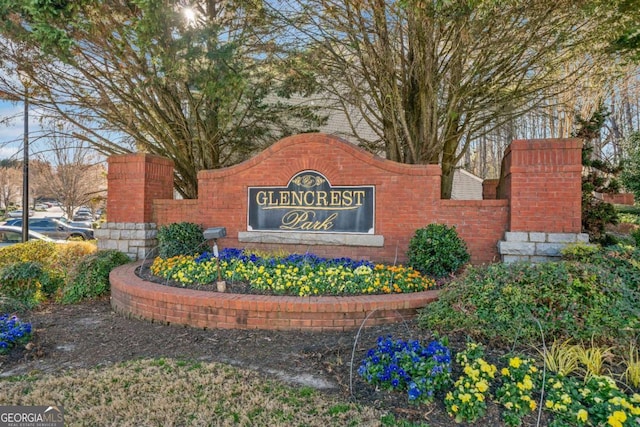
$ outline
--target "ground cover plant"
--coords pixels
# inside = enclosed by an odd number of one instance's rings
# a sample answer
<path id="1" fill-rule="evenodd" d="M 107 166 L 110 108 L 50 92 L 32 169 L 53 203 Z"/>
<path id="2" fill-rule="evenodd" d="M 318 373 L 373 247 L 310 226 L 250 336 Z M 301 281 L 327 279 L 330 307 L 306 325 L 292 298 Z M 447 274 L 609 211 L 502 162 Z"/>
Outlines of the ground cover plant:
<path id="1" fill-rule="evenodd" d="M 501 341 L 506 344 L 536 345 L 540 342 L 541 334 L 549 342 L 558 339 L 572 338 L 582 340 L 594 339 L 599 342 L 620 339 L 629 339 L 638 327 L 638 284 L 629 281 L 628 277 L 636 277 L 639 269 L 628 269 L 628 275 L 617 265 L 617 255 L 603 257 L 612 264 L 603 263 L 593 264 L 567 261 L 541 264 L 519 263 L 509 265 L 501 264 L 469 268 L 459 279 L 449 283 L 440 295 L 439 299 L 421 313 L 421 322 L 425 328 L 443 333 L 454 331 L 463 331 L 479 339 Z"/>
<path id="2" fill-rule="evenodd" d="M 354 260 L 347 258 L 324 258 L 309 254 L 293 254 L 285 256 L 261 256 L 241 249 L 225 248 L 220 252 L 219 265 L 221 277 L 231 282 L 238 281 L 247 282 L 257 292 L 303 296 L 317 295 L 371 294 L 413 292 L 427 290 L 435 287 L 436 283 L 433 279 L 423 276 L 411 267 L 376 264 L 363 260 Z M 184 286 L 210 283 L 216 281 L 218 276 L 218 260 L 209 251 L 198 255 L 181 255 L 168 258 L 157 257 L 150 268 L 154 275 L 177 282 Z"/>

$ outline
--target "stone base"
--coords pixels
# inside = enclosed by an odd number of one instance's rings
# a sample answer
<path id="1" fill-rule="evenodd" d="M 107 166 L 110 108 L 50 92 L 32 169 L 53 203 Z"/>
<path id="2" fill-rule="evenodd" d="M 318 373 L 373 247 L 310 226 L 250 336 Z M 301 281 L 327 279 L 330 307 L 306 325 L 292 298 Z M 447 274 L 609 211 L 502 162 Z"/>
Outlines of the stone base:
<path id="1" fill-rule="evenodd" d="M 109 222 L 102 224 L 101 228 L 95 230 L 95 236 L 100 250 L 111 249 L 120 251 L 126 254 L 133 260 L 142 260 L 148 258 L 155 257 L 157 252 L 157 229 L 155 223 L 120 223 Z"/>
<path id="2" fill-rule="evenodd" d="M 287 244 L 326 245 L 356 246 L 371 247 L 384 247 L 384 236 L 380 235 L 364 234 L 334 233 L 308 233 L 300 232 L 248 231 L 238 233 L 238 241 L 244 243 L 264 243 Z"/>
<path id="3" fill-rule="evenodd" d="M 503 262 L 508 263 L 520 261 L 540 262 L 555 261 L 559 260 L 561 256 L 561 251 L 566 245 L 577 243 L 589 243 L 589 238 L 587 233 L 557 233 L 535 232 L 505 232 L 505 240 L 498 242 L 498 251 Z"/>

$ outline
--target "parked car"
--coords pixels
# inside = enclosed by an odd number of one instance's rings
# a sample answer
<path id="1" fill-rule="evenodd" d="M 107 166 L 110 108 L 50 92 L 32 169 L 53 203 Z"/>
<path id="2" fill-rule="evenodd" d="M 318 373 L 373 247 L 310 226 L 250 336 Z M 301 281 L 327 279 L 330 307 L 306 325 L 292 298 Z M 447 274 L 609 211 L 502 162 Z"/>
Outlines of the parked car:
<path id="1" fill-rule="evenodd" d="M 13 245 L 22 242 L 22 228 L 14 226 L 0 225 L 0 248 Z M 29 230 L 29 240 L 40 240 L 54 242 L 54 240 L 42 234 L 35 231 Z"/>
<path id="2" fill-rule="evenodd" d="M 72 227 L 81 228 L 93 228 L 93 221 L 84 220 L 82 221 L 70 221 L 64 222 L 68 225 Z"/>
<path id="3" fill-rule="evenodd" d="M 23 212 L 22 210 L 14 210 L 7 213 L 7 217 L 12 218 L 22 218 Z M 28 214 L 30 217 L 34 215 L 34 211 L 30 209 L 28 213 Z"/>
<path id="4" fill-rule="evenodd" d="M 94 220 L 94 216 L 90 209 L 85 207 L 79 207 L 75 212 L 73 216 L 73 221 L 92 221 Z"/>
<path id="5" fill-rule="evenodd" d="M 87 214 L 83 213 L 79 214 L 75 213 L 73 217 L 73 221 L 93 221 L 93 217 L 91 214 Z"/>
<path id="6" fill-rule="evenodd" d="M 33 230 L 56 240 L 78 239 L 86 240 L 90 240 L 94 238 L 94 232 L 92 228 L 74 227 L 64 223 L 54 218 L 44 217 L 46 218 L 29 218 L 29 230 Z M 22 225 L 22 219 L 13 219 L 6 222 L 6 225 L 11 225 L 21 227 Z"/>

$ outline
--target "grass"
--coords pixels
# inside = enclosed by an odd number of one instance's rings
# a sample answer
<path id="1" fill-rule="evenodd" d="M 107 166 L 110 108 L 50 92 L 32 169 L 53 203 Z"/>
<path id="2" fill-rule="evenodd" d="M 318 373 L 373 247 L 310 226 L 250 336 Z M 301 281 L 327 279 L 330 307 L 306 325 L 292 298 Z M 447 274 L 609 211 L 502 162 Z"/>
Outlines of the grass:
<path id="1" fill-rule="evenodd" d="M 68 371 L 63 374 L 37 374 L 3 379 L 0 383 L 3 392 L 0 396 L 0 405 L 62 405 L 65 410 L 65 426 L 93 425 L 136 426 L 195 426 L 210 425 L 223 426 L 252 425 L 277 426 L 378 426 L 386 414 L 380 411 L 335 399 L 307 387 L 294 388 L 266 379 L 255 372 L 217 363 L 206 363 L 167 359 L 146 359 L 126 362 L 109 367 Z"/>

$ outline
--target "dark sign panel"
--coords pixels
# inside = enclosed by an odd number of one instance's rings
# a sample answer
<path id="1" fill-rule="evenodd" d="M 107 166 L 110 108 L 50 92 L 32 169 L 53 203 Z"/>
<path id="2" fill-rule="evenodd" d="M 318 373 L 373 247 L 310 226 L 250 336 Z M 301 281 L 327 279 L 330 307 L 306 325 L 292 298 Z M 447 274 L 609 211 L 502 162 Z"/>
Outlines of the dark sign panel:
<path id="1" fill-rule="evenodd" d="M 373 186 L 345 187 L 333 187 L 323 175 L 315 171 L 301 171 L 289 181 L 288 187 L 249 187 L 248 192 L 248 231 L 284 231 L 307 232 L 353 233 L 374 234 L 374 218 L 375 194 Z"/>

